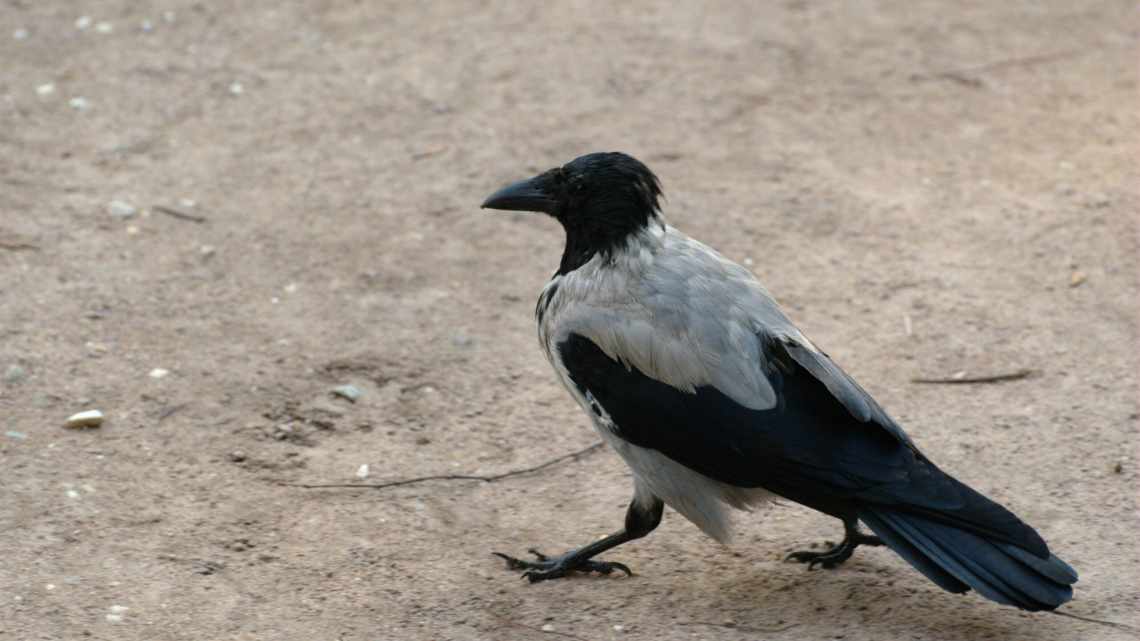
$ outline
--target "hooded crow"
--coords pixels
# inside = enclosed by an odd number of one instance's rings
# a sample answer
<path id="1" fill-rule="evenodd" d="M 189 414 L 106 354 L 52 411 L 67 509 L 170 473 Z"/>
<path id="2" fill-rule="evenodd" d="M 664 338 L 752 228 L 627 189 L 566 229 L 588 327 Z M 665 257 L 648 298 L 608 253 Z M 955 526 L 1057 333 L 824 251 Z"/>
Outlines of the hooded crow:
<path id="1" fill-rule="evenodd" d="M 1038 533 L 1005 508 L 953 478 L 930 461 L 876 401 L 791 323 L 762 285 L 747 270 L 665 223 L 660 213 L 660 181 L 643 163 L 623 153 L 592 153 L 492 194 L 481 207 L 547 213 L 563 225 L 566 241 L 559 268 L 539 296 L 536 311 L 540 344 L 562 383 L 633 472 L 634 492 L 622 530 L 563 555 L 524 560 L 497 553 L 532 582 L 564 577 L 573 572 L 632 573 L 621 563 L 596 560 L 597 554 L 650 533 L 660 522 L 667 504 L 720 543 L 729 540 L 728 508 L 744 509 L 780 496 L 842 520 L 844 541 L 829 550 L 794 552 L 788 559 L 831 569 L 848 559 L 859 545 L 886 545 L 941 588 L 958 594 L 973 589 L 991 600 L 1027 610 L 1051 610 L 1071 599 L 1077 572 L 1051 552 Z M 861 532 L 860 522 L 875 534 Z"/>

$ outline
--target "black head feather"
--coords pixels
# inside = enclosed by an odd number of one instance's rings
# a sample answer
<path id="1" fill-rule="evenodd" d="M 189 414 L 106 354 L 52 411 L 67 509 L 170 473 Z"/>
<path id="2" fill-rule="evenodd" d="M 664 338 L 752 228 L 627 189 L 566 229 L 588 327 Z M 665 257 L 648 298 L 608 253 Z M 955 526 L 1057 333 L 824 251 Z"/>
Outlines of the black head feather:
<path id="1" fill-rule="evenodd" d="M 656 218 L 662 193 L 658 179 L 643 163 L 625 153 L 610 152 L 588 154 L 525 181 L 508 186 L 490 197 L 482 207 L 545 212 L 559 221 L 566 231 L 567 241 L 559 273 L 572 271 L 598 254 L 606 254 L 624 245 L 630 236 L 644 228 Z"/>

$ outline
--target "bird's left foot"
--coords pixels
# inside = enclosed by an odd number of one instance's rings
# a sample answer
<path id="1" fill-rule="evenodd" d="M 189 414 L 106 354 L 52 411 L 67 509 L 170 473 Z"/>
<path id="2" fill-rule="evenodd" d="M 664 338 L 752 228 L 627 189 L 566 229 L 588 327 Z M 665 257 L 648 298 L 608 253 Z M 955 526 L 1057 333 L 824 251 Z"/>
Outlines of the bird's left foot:
<path id="1" fill-rule="evenodd" d="M 617 562 L 609 562 L 575 558 L 575 550 L 556 557 L 550 557 L 531 547 L 528 551 L 537 559 L 533 561 L 519 559 L 497 552 L 492 553 L 505 560 L 509 570 L 525 570 L 522 575 L 532 583 L 565 577 L 574 572 L 595 572 L 605 575 L 611 574 L 615 571 L 621 571 L 632 577 L 632 572 L 627 565 Z"/>
<path id="2" fill-rule="evenodd" d="M 834 569 L 850 558 L 856 548 L 860 545 L 880 546 L 884 543 L 876 536 L 862 534 L 855 532 L 849 532 L 844 540 L 839 544 L 824 551 L 819 552 L 813 551 L 795 551 L 788 555 L 785 560 L 808 564 L 809 570 L 819 565 L 826 569 Z"/>

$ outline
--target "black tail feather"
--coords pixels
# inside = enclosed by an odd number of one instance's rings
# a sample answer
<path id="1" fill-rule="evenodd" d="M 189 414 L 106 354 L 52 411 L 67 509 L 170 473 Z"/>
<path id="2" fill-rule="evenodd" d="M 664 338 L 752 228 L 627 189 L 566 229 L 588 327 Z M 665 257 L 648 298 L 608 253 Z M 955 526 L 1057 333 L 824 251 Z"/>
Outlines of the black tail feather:
<path id="1" fill-rule="evenodd" d="M 858 517 L 890 547 L 917 569 L 941 587 L 951 592 L 963 592 L 971 588 L 993 601 L 1032 611 L 1051 610 L 1072 599 L 1072 584 L 1077 581 L 1077 573 L 1067 564 L 1053 555 L 1039 557 L 1012 544 L 989 539 L 972 532 L 924 517 L 883 507 L 874 506 L 861 509 Z"/>

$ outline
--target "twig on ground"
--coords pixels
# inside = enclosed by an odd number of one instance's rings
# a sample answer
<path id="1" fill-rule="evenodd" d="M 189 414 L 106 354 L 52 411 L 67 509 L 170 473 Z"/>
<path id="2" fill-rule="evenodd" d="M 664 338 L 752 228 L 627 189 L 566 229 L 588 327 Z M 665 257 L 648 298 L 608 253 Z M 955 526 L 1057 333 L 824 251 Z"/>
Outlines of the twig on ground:
<path id="1" fill-rule="evenodd" d="M 0 249 L 14 251 L 26 250 L 29 251 L 39 251 L 40 247 L 34 244 L 16 241 L 8 241 L 0 240 Z"/>
<path id="2" fill-rule="evenodd" d="M 1036 372 L 1030 369 L 1023 369 L 1012 372 L 989 375 L 973 376 L 955 376 L 940 378 L 912 378 L 910 382 L 920 384 L 981 384 L 1005 382 L 1027 378 L 1034 375 Z"/>
<path id="3" fill-rule="evenodd" d="M 1128 630 L 1134 632 L 1140 632 L 1137 628 L 1126 624 L 1086 617 L 1066 612 L 1055 611 L 1049 611 L 1052 614 L 1074 619 L 1076 620 L 1104 625 L 1111 627 Z"/>
<path id="4" fill-rule="evenodd" d="M 533 467 L 514 470 L 492 475 L 447 474 L 418 477 L 372 484 L 355 483 L 335 484 L 321 484 L 281 483 L 280 485 L 309 489 L 332 488 L 349 488 L 382 489 L 434 481 L 465 480 L 486 482 L 490 483 L 512 477 L 533 473 L 552 466 L 567 460 L 575 460 L 602 447 L 604 443 L 598 442 L 587 447 L 565 455 L 560 456 Z"/>
<path id="5" fill-rule="evenodd" d="M 188 213 L 169 207 L 162 205 L 154 205 L 152 209 L 157 212 L 179 219 L 200 224 L 207 222 L 208 218 L 204 216 Z"/>

